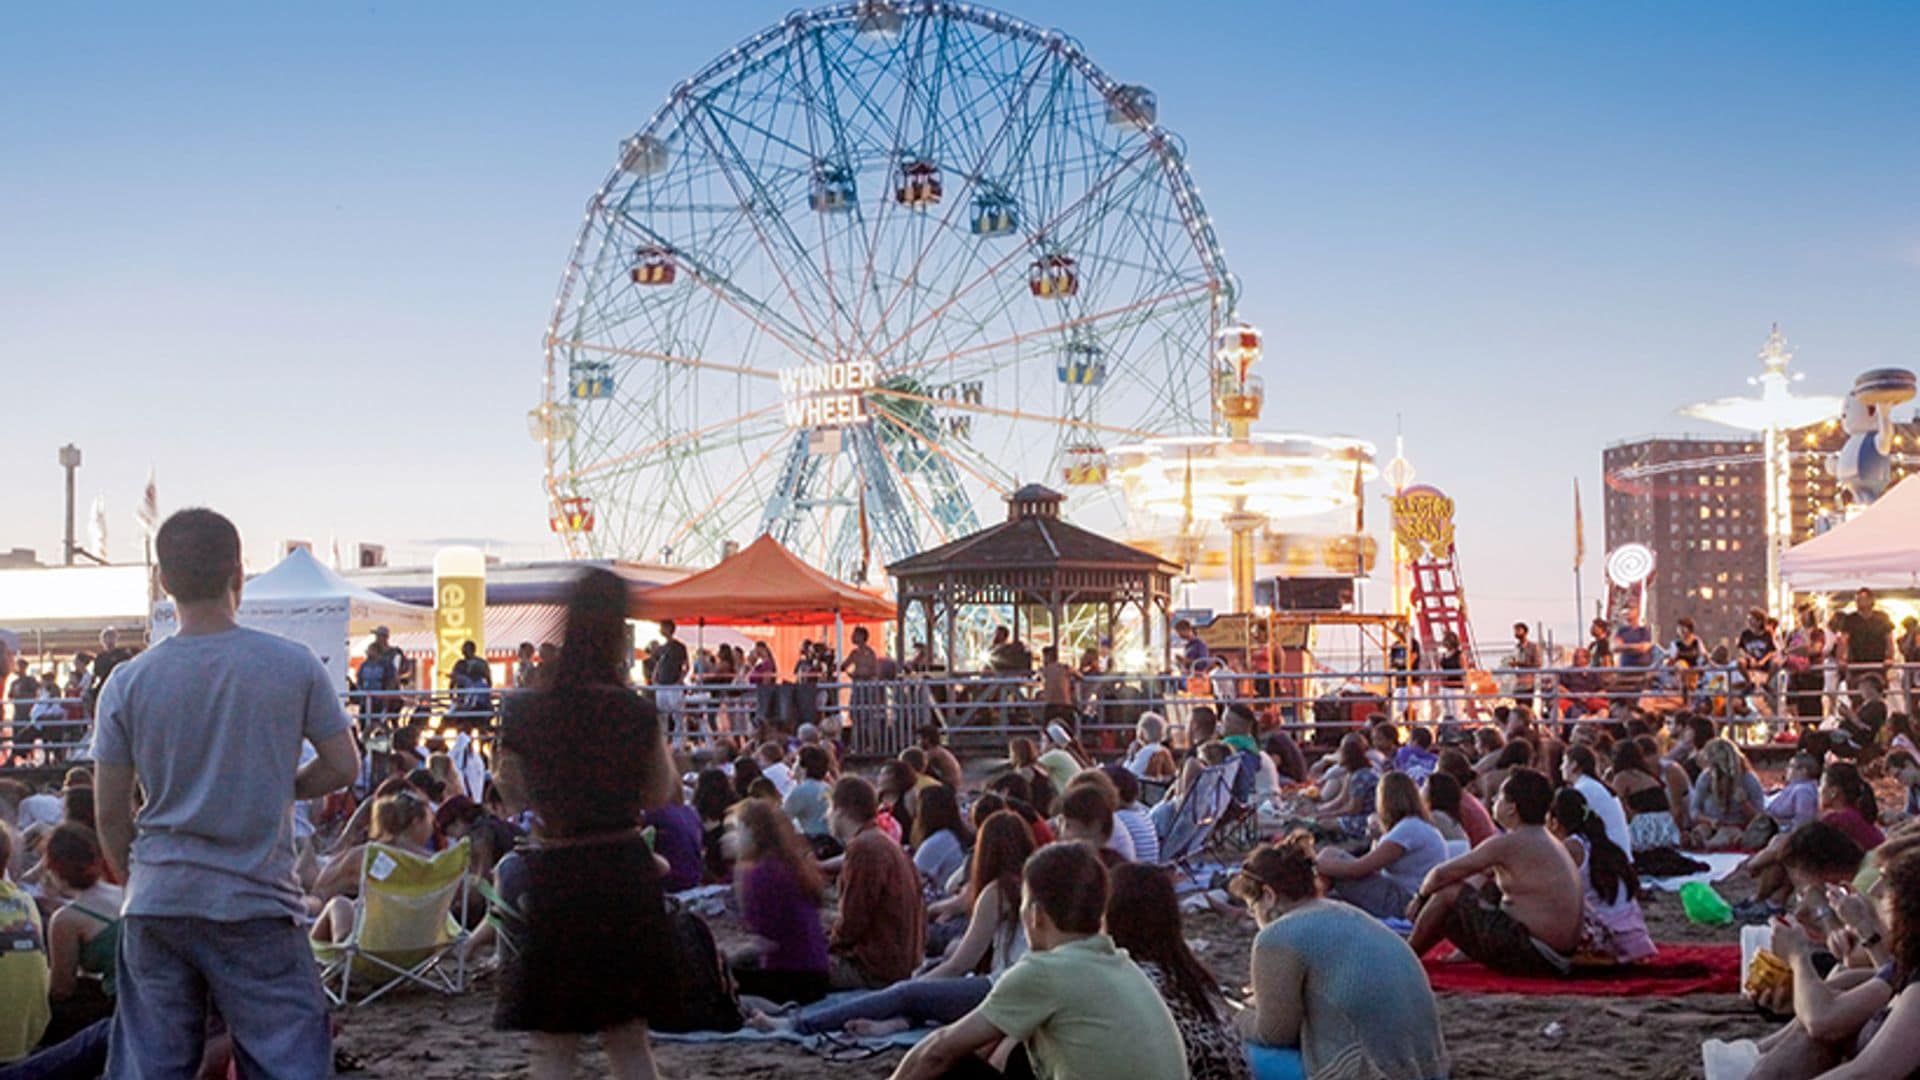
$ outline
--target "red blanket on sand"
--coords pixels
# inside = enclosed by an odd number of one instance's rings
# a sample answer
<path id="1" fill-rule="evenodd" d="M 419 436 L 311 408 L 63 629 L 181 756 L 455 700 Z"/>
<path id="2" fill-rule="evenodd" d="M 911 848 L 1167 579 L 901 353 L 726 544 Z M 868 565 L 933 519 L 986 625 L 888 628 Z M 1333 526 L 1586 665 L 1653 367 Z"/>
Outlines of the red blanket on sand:
<path id="1" fill-rule="evenodd" d="M 1736 945 L 1661 944 L 1657 956 L 1637 964 L 1605 967 L 1578 966 L 1564 979 L 1503 975 L 1474 962 L 1454 962 L 1434 958 L 1452 955 L 1452 946 L 1443 944 L 1422 960 L 1434 991 L 1464 993 L 1512 993 L 1534 995 L 1629 996 L 1678 996 L 1705 993 L 1735 993 L 1739 991 L 1740 947 Z"/>

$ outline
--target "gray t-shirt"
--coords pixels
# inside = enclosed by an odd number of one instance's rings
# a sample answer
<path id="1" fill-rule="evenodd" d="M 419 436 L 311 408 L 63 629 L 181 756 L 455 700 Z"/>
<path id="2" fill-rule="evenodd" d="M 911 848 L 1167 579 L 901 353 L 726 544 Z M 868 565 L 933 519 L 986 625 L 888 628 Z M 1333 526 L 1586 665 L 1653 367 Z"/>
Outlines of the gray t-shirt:
<path id="1" fill-rule="evenodd" d="M 1410 816 L 1400 820 L 1382 836 L 1381 843 L 1390 841 L 1404 848 L 1402 856 L 1383 869 L 1384 876 L 1407 889 L 1409 893 L 1418 893 L 1428 873 L 1447 858 L 1446 840 L 1436 826 L 1422 819 Z"/>
<path id="2" fill-rule="evenodd" d="M 170 637 L 115 669 L 99 699 L 92 757 L 101 764 L 133 767 L 149 801 L 138 812 L 124 912 L 129 915 L 195 917 L 222 922 L 302 915 L 304 910 L 294 875 L 293 822 L 294 782 L 303 740 L 319 744 L 351 726 L 324 666 L 305 645 L 257 630 L 238 628 L 214 634 Z"/>

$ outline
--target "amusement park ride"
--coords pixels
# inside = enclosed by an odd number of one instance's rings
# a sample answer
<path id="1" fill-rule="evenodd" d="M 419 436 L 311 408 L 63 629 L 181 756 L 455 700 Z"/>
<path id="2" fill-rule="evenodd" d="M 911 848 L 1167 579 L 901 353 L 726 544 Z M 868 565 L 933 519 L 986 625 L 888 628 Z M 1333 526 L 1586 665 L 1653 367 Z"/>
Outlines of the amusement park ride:
<path id="1" fill-rule="evenodd" d="M 1262 406 L 1259 331 L 1236 321 L 1237 286 L 1175 135 L 1161 126 L 1153 91 L 1109 78 L 1071 37 L 968 2 L 863 0 L 796 12 L 732 48 L 671 89 L 589 200 L 545 333 L 543 395 L 528 424 L 543 449 L 552 525 L 570 554 L 710 566 L 731 543 L 765 532 L 838 579 L 871 581 L 877 568 L 978 529 L 984 507 L 1039 476 L 1063 481 L 1074 518 L 1118 532 L 1178 520 L 1172 552 L 1193 575 L 1205 568 L 1205 523 L 1219 523 L 1230 537 L 1234 611 L 1253 612 L 1256 560 L 1318 562 L 1321 573 L 1359 579 L 1373 562 L 1363 532 L 1327 538 L 1280 531 L 1308 515 L 1360 509 L 1374 448 L 1356 440 L 1252 431 Z M 1413 597 L 1458 596 L 1457 571 L 1449 583 L 1414 575 Z"/>

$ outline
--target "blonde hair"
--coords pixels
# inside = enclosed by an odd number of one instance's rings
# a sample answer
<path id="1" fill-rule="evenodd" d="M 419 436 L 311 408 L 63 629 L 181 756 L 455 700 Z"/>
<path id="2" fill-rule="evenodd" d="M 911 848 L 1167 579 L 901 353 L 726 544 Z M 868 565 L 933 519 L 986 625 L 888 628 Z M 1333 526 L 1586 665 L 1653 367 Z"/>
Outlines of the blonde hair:
<path id="1" fill-rule="evenodd" d="M 1747 761 L 1738 747 L 1724 737 L 1715 737 L 1700 750 L 1700 762 L 1711 793 L 1724 804 L 1730 803 L 1736 796 L 1743 776 L 1749 769 Z"/>
<path id="2" fill-rule="evenodd" d="M 1376 790 L 1376 810 L 1383 823 L 1389 828 L 1407 818 L 1417 818 L 1431 822 L 1431 818 L 1417 785 L 1409 775 L 1399 772 L 1389 772 L 1380 778 Z"/>
<path id="3" fill-rule="evenodd" d="M 444 785 L 446 797 L 464 794 L 466 786 L 464 781 L 458 773 L 450 756 L 445 753 L 434 753 L 427 759 L 426 770 Z"/>
<path id="4" fill-rule="evenodd" d="M 387 843 L 398 839 L 421 820 L 428 816 L 428 804 L 425 798 L 413 791 L 403 791 L 376 799 L 371 815 L 370 838 L 372 842 Z"/>

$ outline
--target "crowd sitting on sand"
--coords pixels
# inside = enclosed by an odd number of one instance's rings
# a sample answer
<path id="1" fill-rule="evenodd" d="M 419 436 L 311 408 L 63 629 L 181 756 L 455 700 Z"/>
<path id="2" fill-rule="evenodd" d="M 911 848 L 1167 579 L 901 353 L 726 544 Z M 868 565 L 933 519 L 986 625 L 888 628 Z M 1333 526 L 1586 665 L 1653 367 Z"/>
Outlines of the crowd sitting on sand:
<path id="1" fill-rule="evenodd" d="M 349 721 L 310 653 L 232 623 L 239 578 L 238 534 L 211 511 L 182 511 L 156 538 L 161 577 L 182 610 L 182 633 L 123 665 L 102 691 L 92 768 L 70 771 L 59 796 L 0 781 L 0 1063 L 0 1076 L 191 1076 L 234 1059 L 244 1074 L 322 1075 L 332 1066 L 329 1021 L 309 951 L 353 934 L 371 851 L 421 859 L 458 849 L 475 893 L 473 960 L 495 962 L 496 1027 L 528 1032 L 532 1076 L 571 1076 L 583 1037 L 598 1036 L 615 1076 L 653 1076 L 652 1031 L 681 1029 L 695 1004 L 707 1026 L 872 1041 L 930 1025 L 896 1068 L 896 1077 L 1444 1077 L 1452 1071 L 1427 966 L 1459 959 L 1517 978 L 1562 979 L 1590 965 L 1634 965 L 1657 955 L 1639 908 L 1643 876 L 1685 871 L 1692 851 L 1742 849 L 1757 890 L 1740 914 L 1772 925 L 1770 946 L 1793 976 L 1755 996 L 1783 1025 L 1762 1044 L 1757 1076 L 1901 1076 L 1920 1055 L 1920 766 L 1911 747 L 1803 734 L 1783 789 L 1772 794 L 1710 716 L 1622 714 L 1605 723 L 1549 724 L 1516 705 L 1480 729 L 1427 727 L 1376 716 L 1315 763 L 1282 726 L 1242 704 L 1197 709 L 1178 727 L 1148 711 L 1115 761 L 1096 761 L 1065 722 L 1008 743 L 1006 765 L 972 782 L 936 727 L 879 769 L 854 769 L 831 722 L 674 753 L 654 701 L 630 687 L 623 584 L 604 570 L 581 575 L 550 680 L 506 704 L 494 753 L 410 735 L 380 757 L 384 775 L 364 775 Z M 1217 974 L 1196 956 L 1182 930 L 1183 910 L 1201 904 L 1259 925 L 1247 970 Z M 737 912 L 748 942 L 720 955 L 689 899 L 721 892 Z M 1242 827 L 1250 853 L 1217 881 L 1195 871 L 1209 830 Z M 1881 811 L 1874 781 L 1901 787 L 1902 806 Z"/>

